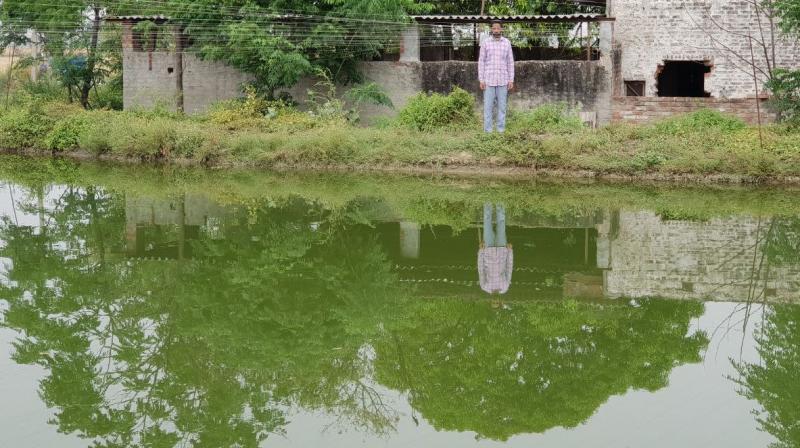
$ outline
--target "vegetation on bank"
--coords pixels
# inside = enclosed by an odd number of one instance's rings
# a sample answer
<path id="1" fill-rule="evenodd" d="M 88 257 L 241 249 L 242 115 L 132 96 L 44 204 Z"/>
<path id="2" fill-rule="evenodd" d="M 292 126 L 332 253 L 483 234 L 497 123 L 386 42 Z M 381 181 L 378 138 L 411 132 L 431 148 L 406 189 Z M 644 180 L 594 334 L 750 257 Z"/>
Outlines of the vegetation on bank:
<path id="1" fill-rule="evenodd" d="M 85 110 L 76 105 L 32 99 L 18 102 L 0 112 L 0 148 L 9 151 L 30 151 L 59 154 L 81 151 L 101 156 L 149 161 L 186 161 L 215 166 L 273 167 L 277 166 L 400 167 L 514 167 L 562 170 L 587 170 L 599 173 L 729 174 L 771 177 L 800 176 L 800 130 L 787 125 L 766 126 L 762 131 L 714 111 L 702 111 L 648 125 L 615 124 L 597 129 L 585 129 L 573 112 L 560 105 L 549 105 L 527 112 L 511 111 L 507 133 L 490 135 L 482 133 L 471 96 L 458 89 L 448 96 L 417 96 L 392 120 L 365 128 L 358 123 L 358 117 L 340 101 L 329 99 L 309 105 L 311 110 L 302 111 L 279 102 L 266 101 L 252 92 L 246 99 L 221 104 L 202 116 L 184 116 L 158 108 L 148 111 Z"/>

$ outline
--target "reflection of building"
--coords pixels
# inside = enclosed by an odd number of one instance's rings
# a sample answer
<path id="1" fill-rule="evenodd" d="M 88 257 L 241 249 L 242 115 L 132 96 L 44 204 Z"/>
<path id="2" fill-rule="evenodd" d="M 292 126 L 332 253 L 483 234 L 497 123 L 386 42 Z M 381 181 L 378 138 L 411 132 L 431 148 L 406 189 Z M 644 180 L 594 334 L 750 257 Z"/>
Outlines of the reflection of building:
<path id="1" fill-rule="evenodd" d="M 216 233 L 219 220 L 227 214 L 227 210 L 200 194 L 187 194 L 182 197 L 171 200 L 156 199 L 141 197 L 126 197 L 126 236 L 128 256 L 155 258 L 181 258 L 191 256 L 190 247 L 185 246 L 186 240 L 197 239 L 202 229 L 213 237 Z"/>
<path id="2" fill-rule="evenodd" d="M 771 219 L 741 216 L 695 221 L 665 220 L 651 212 L 621 211 L 618 216 L 618 225 L 599 224 L 598 247 L 608 246 L 608 259 L 599 267 L 606 268 L 604 279 L 605 294 L 610 297 L 636 297 L 655 296 L 673 298 L 744 301 L 749 299 L 780 301 L 797 300 L 800 293 L 800 266 L 771 266 L 769 260 L 762 255 Z"/>
<path id="3" fill-rule="evenodd" d="M 777 266 L 762 255 L 771 219 L 740 216 L 710 219 L 706 221 L 669 220 L 647 211 L 604 211 L 568 214 L 557 217 L 516 210 L 508 222 L 508 239 L 514 246 L 515 258 L 513 276 L 507 299 L 530 299 L 652 297 L 687 299 L 745 301 L 749 299 L 777 301 L 796 300 L 800 294 L 800 267 L 796 264 Z M 421 296 L 479 298 L 486 297 L 478 285 L 477 260 L 480 227 L 477 208 L 474 221 L 458 232 L 448 226 L 429 226 L 406 220 L 385 203 L 374 209 L 375 227 L 357 226 L 354 231 L 376 234 L 403 282 L 413 284 Z M 199 194 L 187 194 L 184 198 L 171 201 L 126 197 L 127 256 L 152 258 L 179 258 L 192 257 L 190 240 L 202 238 L 224 238 L 226 232 L 248 231 L 244 229 L 223 228 L 222 223 L 233 214 L 233 209 L 219 205 Z"/>

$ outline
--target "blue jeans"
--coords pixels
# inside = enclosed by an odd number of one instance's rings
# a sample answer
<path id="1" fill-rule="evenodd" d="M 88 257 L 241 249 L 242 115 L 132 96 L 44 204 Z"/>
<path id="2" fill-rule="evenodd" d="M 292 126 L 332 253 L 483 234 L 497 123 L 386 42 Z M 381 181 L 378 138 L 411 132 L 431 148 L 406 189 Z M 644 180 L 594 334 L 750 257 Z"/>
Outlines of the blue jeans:
<path id="1" fill-rule="evenodd" d="M 490 203 L 485 203 L 483 215 L 483 236 L 486 247 L 505 247 L 507 244 L 505 217 L 505 210 L 503 205 L 497 203 L 496 210 L 496 232 L 493 225 L 493 205 Z"/>
<path id="2" fill-rule="evenodd" d="M 506 123 L 506 113 L 508 89 L 507 85 L 500 86 L 486 86 L 484 93 L 484 132 L 491 133 L 494 127 L 494 110 L 495 102 L 497 105 L 497 132 L 504 132 Z"/>

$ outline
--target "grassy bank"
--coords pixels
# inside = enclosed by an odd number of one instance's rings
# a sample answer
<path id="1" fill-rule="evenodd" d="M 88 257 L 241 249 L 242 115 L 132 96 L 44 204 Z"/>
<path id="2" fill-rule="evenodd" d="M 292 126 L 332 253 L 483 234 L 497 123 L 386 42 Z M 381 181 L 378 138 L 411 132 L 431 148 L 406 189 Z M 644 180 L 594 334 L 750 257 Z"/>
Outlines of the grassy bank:
<path id="1" fill-rule="evenodd" d="M 506 134 L 484 135 L 474 114 L 465 112 L 464 104 L 471 110 L 469 102 L 454 103 L 439 98 L 437 104 L 422 97 L 401 112 L 397 120 L 370 127 L 358 126 L 339 109 L 327 110 L 322 106 L 308 113 L 254 99 L 220 105 L 205 115 L 191 117 L 162 111 L 85 111 L 75 106 L 58 103 L 29 102 L 0 111 L 0 149 L 41 154 L 80 154 L 138 161 L 186 162 L 214 166 L 233 166 L 267 168 L 281 166 L 376 168 L 442 167 L 476 169 L 515 168 L 571 172 L 588 171 L 594 174 L 693 176 L 728 175 L 777 180 L 800 176 L 800 130 L 775 125 L 763 128 L 763 147 L 758 130 L 735 119 L 708 110 L 647 125 L 616 124 L 598 129 L 585 129 L 574 115 L 555 105 L 524 113 L 512 112 Z"/>

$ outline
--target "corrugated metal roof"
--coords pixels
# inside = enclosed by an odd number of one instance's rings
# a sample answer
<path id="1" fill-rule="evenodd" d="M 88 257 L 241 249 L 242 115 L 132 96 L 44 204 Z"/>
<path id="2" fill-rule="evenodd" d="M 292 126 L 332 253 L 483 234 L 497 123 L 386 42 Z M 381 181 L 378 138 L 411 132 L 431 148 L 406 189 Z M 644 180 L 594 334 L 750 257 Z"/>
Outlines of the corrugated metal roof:
<path id="1" fill-rule="evenodd" d="M 142 21 L 165 22 L 170 20 L 169 16 L 159 15 L 124 15 L 120 16 L 108 16 L 104 18 L 105 21 L 109 21 L 113 22 L 118 21 L 131 21 L 135 22 Z"/>
<path id="2" fill-rule="evenodd" d="M 608 18 L 603 14 L 583 13 L 577 14 L 532 15 L 487 16 L 473 15 L 417 15 L 411 16 L 415 21 L 420 22 L 455 23 L 475 23 L 496 21 L 509 22 L 580 22 L 604 20 Z"/>

